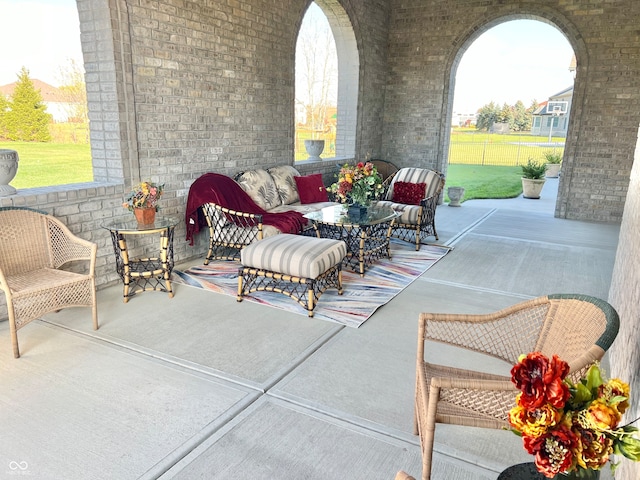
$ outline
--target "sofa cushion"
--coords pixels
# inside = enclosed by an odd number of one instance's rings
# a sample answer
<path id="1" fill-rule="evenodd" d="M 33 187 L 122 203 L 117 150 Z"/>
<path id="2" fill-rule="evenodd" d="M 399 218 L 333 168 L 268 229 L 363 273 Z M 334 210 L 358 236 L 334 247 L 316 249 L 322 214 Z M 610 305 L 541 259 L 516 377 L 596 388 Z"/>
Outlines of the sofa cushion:
<path id="1" fill-rule="evenodd" d="M 302 176 L 304 177 L 298 176 L 294 177 L 298 190 L 301 204 L 306 204 L 329 201 L 328 195 L 322 178 L 322 174 L 312 174 L 314 175 Z"/>
<path id="2" fill-rule="evenodd" d="M 267 170 L 272 177 L 274 181 L 281 205 L 288 205 L 299 201 L 298 189 L 294 177 L 301 175 L 295 168 L 289 165 L 284 165 L 282 166 L 273 167 Z"/>
<path id="3" fill-rule="evenodd" d="M 257 169 L 244 172 L 237 177 L 236 180 L 244 190 L 258 206 L 265 210 L 269 210 L 281 204 L 276 185 L 272 177 L 266 170 L 261 169 Z"/>
<path id="4" fill-rule="evenodd" d="M 392 201 L 398 203 L 413 205 L 419 205 L 422 199 L 425 198 L 426 183 L 416 183 L 397 181 L 394 185 L 393 197 Z"/>

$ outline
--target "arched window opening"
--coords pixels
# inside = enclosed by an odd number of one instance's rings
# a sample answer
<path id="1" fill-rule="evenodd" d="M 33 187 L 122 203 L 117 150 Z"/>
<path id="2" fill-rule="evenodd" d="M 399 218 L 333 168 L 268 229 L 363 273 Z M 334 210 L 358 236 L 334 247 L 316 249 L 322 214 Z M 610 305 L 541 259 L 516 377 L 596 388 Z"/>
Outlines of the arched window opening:
<path id="1" fill-rule="evenodd" d="M 355 140 L 359 63 L 354 33 L 347 15 L 343 8 L 336 2 L 330 0 L 311 3 L 303 19 L 296 44 L 295 117 L 295 161 L 307 160 L 310 156 L 305 147 L 305 140 L 324 140 L 324 149 L 321 155 L 322 159 L 352 156 L 355 151 Z"/>
<path id="2" fill-rule="evenodd" d="M 459 52 L 459 63 L 451 72 L 452 82 L 455 86 L 453 100 L 448 152 L 447 184 L 462 183 L 467 177 L 467 170 L 480 167 L 489 167 L 500 173 L 513 171 L 513 189 L 504 196 L 516 196 L 521 188 L 519 177 L 521 166 L 527 164 L 529 159 L 542 164 L 547 163 L 548 155 L 553 154 L 562 157 L 570 119 L 574 74 L 576 66 L 573 49 L 564 34 L 555 27 L 542 21 L 526 19 L 517 19 L 490 26 L 473 39 Z M 465 198 L 487 198 L 487 194 L 480 191 L 465 191 Z"/>
<path id="3" fill-rule="evenodd" d="M 4 45 L 0 67 L 0 149 L 17 150 L 19 157 L 19 169 L 11 185 L 19 189 L 87 182 L 93 181 L 86 89 L 80 35 L 77 0 L 61 0 L 55 4 L 39 3 L 35 9 L 33 2 L 10 2 L 2 8 L 6 18 L 10 19 L 0 32 L 0 44 Z"/>

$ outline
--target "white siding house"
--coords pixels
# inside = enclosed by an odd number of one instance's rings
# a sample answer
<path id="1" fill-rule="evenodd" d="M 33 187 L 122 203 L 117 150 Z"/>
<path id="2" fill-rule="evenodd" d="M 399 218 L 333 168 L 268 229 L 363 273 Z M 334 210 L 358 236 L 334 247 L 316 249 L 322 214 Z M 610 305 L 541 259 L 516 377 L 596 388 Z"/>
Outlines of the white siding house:
<path id="1" fill-rule="evenodd" d="M 566 137 L 568 128 L 573 91 L 573 85 L 549 97 L 548 101 L 542 103 L 532 114 L 532 123 L 531 134 L 549 136 Z"/>

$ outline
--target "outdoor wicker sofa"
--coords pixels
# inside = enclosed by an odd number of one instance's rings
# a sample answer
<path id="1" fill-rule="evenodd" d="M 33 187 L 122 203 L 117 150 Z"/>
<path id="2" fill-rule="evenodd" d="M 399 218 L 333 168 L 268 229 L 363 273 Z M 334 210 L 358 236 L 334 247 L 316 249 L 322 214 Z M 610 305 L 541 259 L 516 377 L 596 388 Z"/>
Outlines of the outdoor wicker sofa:
<path id="1" fill-rule="evenodd" d="M 337 204 L 328 200 L 328 196 L 320 174 L 303 176 L 292 166 L 285 165 L 266 169 L 255 169 L 239 173 L 231 180 L 217 174 L 206 174 L 195 181 L 190 190 L 187 206 L 187 240 L 193 241 L 193 235 L 202 227 L 207 227 L 209 232 L 209 247 L 204 263 L 208 264 L 211 259 L 240 260 L 240 251 L 246 246 L 258 240 L 282 233 L 301 233 L 307 226 L 303 214 Z M 240 188 L 248 198 L 239 199 Z M 234 190 L 233 194 L 224 192 L 221 190 Z"/>

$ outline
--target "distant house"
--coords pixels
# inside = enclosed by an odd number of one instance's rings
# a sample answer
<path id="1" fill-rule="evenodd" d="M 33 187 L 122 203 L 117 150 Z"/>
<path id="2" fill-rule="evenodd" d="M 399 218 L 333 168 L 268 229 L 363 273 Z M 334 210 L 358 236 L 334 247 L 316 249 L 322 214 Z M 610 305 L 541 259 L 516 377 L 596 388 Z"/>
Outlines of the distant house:
<path id="1" fill-rule="evenodd" d="M 476 125 L 476 113 L 460 113 L 454 112 L 452 118 L 452 127 L 468 127 Z"/>
<path id="2" fill-rule="evenodd" d="M 537 109 L 532 114 L 532 124 L 531 135 L 551 136 L 566 137 L 568 128 L 573 91 L 573 85 L 549 97 L 548 101 L 541 103 Z"/>
<path id="3" fill-rule="evenodd" d="M 39 90 L 46 108 L 47 113 L 51 114 L 54 122 L 59 123 L 63 123 L 69 121 L 69 117 L 75 110 L 72 104 L 65 100 L 61 91 L 57 88 L 37 79 L 31 79 L 35 89 Z M 10 98 L 13 93 L 16 86 L 16 82 L 0 86 L 0 94 L 4 95 L 6 98 Z"/>

